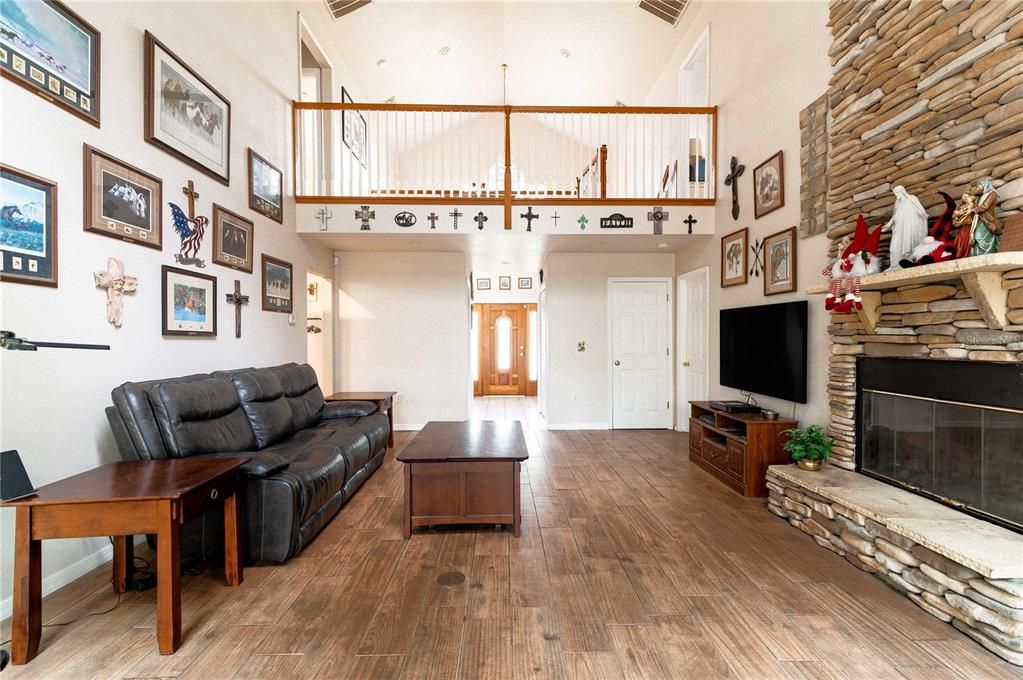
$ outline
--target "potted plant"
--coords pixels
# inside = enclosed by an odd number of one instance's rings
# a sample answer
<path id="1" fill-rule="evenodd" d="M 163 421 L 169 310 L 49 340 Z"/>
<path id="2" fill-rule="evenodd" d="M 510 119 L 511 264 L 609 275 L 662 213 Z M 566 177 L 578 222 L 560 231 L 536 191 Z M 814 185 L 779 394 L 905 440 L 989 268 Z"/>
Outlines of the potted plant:
<path id="1" fill-rule="evenodd" d="M 795 428 L 784 431 L 789 437 L 783 448 L 790 453 L 799 468 L 808 471 L 819 471 L 822 463 L 830 458 L 835 440 L 827 435 L 823 428 L 817 424 L 804 429 Z"/>

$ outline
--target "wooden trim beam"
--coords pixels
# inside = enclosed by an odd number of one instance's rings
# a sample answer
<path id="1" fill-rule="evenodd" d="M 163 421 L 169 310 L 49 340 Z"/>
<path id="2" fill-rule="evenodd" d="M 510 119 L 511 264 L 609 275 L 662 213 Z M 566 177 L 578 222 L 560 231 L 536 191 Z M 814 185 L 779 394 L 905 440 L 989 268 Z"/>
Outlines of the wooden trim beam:
<path id="1" fill-rule="evenodd" d="M 429 112 L 510 113 L 613 114 L 674 114 L 717 115 L 717 107 L 654 107 L 582 106 L 517 106 L 483 105 L 429 104 L 407 104 L 316 102 L 303 102 L 293 101 L 293 108 L 299 110 L 338 110 Z"/>
<path id="2" fill-rule="evenodd" d="M 577 198 L 570 195 L 559 197 L 512 197 L 510 202 L 500 198 L 447 197 L 427 196 L 372 196 L 296 196 L 295 201 L 299 204 L 318 204 L 423 205 L 503 205 L 506 209 L 506 218 L 510 216 L 509 206 L 548 205 L 607 206 L 650 206 L 654 205 L 703 207 L 715 205 L 715 199 L 692 198 L 670 199 L 645 198 L 641 199 L 611 198 Z"/>

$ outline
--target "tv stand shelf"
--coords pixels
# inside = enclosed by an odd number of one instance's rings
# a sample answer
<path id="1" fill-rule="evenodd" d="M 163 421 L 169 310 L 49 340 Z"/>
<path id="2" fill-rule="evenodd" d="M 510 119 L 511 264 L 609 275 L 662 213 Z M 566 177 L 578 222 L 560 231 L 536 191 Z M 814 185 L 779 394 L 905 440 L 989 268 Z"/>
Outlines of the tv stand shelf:
<path id="1" fill-rule="evenodd" d="M 769 420 L 759 413 L 730 413 L 712 408 L 709 402 L 691 402 L 689 442 L 689 459 L 744 497 L 767 497 L 766 474 L 768 465 L 790 463 L 790 456 L 782 448 L 788 437 L 781 432 L 798 426 L 798 421 L 784 418 Z"/>

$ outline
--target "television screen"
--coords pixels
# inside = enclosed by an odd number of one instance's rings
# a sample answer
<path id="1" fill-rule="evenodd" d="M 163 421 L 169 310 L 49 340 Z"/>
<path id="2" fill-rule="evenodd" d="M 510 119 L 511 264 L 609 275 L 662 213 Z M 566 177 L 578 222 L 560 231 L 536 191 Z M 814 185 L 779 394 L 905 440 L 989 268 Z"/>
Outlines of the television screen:
<path id="1" fill-rule="evenodd" d="M 720 381 L 722 385 L 745 391 L 806 404 L 807 394 L 807 332 L 808 302 L 800 301 L 787 303 L 720 310 Z"/>

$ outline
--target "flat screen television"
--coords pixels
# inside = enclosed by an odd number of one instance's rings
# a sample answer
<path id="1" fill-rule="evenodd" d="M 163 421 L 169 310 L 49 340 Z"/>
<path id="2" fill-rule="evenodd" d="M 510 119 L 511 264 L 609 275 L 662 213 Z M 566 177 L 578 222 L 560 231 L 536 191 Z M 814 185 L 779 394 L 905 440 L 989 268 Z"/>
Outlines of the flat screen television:
<path id="1" fill-rule="evenodd" d="M 727 309 L 720 310 L 720 381 L 722 385 L 757 394 L 775 397 L 799 403 L 807 403 L 807 333 L 808 301 L 787 303 Z"/>

